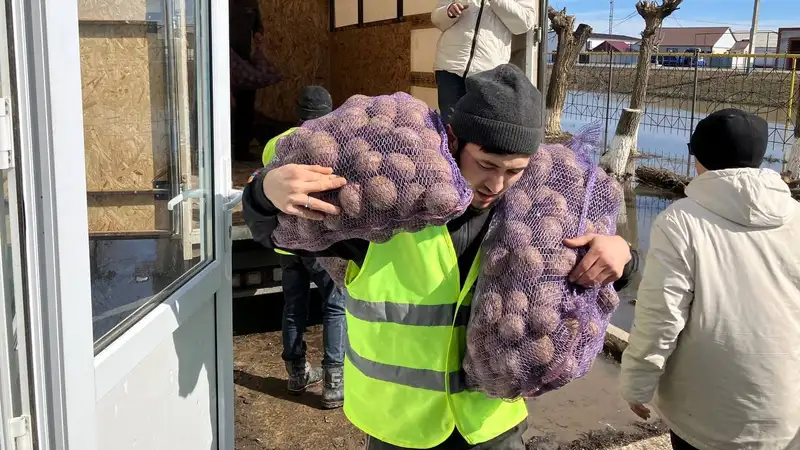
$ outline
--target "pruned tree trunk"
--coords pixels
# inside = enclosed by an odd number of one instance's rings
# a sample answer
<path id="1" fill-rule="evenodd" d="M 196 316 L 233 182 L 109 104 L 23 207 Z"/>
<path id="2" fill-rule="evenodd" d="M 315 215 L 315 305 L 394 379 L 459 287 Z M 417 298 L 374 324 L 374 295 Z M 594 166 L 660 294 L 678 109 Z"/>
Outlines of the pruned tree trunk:
<path id="1" fill-rule="evenodd" d="M 626 179 L 626 169 L 631 153 L 636 147 L 639 123 L 643 114 L 650 68 L 650 61 L 654 48 L 657 44 L 658 32 L 663 24 L 663 20 L 677 10 L 683 0 L 663 0 L 661 6 L 655 1 L 639 1 L 636 5 L 637 12 L 645 21 L 645 27 L 642 34 L 633 88 L 629 108 L 623 111 L 616 129 L 610 150 L 601 157 L 601 165 L 619 180 Z"/>
<path id="2" fill-rule="evenodd" d="M 552 28 L 556 34 L 558 43 L 546 97 L 546 108 L 548 112 L 548 116 L 545 133 L 549 136 L 556 136 L 561 134 L 561 117 L 570 80 L 570 74 L 580 54 L 592 32 L 592 27 L 581 23 L 573 33 L 573 28 L 575 17 L 566 13 L 566 8 L 558 11 L 548 6 L 548 16 Z"/>
<path id="3" fill-rule="evenodd" d="M 794 136 L 795 140 L 790 152 L 786 168 L 787 174 L 791 180 L 800 180 L 800 110 L 796 109 L 797 113 L 797 118 L 795 121 Z M 800 108 L 800 95 L 797 95 L 795 108 Z"/>

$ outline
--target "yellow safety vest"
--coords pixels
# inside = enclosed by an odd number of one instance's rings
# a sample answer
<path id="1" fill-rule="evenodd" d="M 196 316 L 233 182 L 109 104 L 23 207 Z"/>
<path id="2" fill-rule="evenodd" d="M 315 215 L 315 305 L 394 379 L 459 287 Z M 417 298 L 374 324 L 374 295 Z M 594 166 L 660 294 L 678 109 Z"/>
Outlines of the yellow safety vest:
<path id="1" fill-rule="evenodd" d="M 275 154 L 277 141 L 282 137 L 287 135 L 291 133 L 297 129 L 297 127 L 293 127 L 269 140 L 265 146 L 264 150 L 262 154 L 262 162 L 265 167 L 269 164 L 274 157 Z M 294 254 L 279 249 L 275 249 L 276 253 L 290 256 Z"/>
<path id="2" fill-rule="evenodd" d="M 435 447 L 447 439 L 455 428 L 471 445 L 486 442 L 509 430 L 527 418 L 527 409 L 523 400 L 510 401 L 489 398 L 482 393 L 466 390 L 461 363 L 465 354 L 467 325 L 472 295 L 470 291 L 477 277 L 480 256 L 476 257 L 464 286 L 460 286 L 458 260 L 447 227 L 427 227 L 416 233 L 400 233 L 384 244 L 371 244 L 361 268 L 351 261 L 348 266 L 345 285 L 347 290 L 346 313 L 348 340 L 344 370 L 345 386 L 344 412 L 350 421 L 365 433 L 396 446 L 420 449 Z"/>

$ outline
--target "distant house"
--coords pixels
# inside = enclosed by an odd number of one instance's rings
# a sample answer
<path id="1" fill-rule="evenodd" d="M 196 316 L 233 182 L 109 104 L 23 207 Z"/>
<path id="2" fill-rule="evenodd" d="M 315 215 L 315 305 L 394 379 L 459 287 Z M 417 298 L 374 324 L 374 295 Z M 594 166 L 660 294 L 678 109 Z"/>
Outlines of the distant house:
<path id="1" fill-rule="evenodd" d="M 776 51 L 777 54 L 800 54 L 800 28 L 779 28 L 778 33 Z M 793 63 L 791 58 L 778 58 L 776 61 L 776 67 L 783 68 L 791 71 Z M 796 64 L 796 69 L 800 69 L 800 59 Z"/>
<path id="2" fill-rule="evenodd" d="M 662 27 L 659 36 L 659 52 L 673 52 L 682 53 L 689 49 L 698 49 L 704 53 L 709 53 L 720 54 L 729 52 L 736 42 L 734 35 L 729 27 L 680 27 L 674 28 L 666 27 Z"/>
<path id="3" fill-rule="evenodd" d="M 625 44 L 630 49 L 625 51 L 638 51 L 638 47 L 634 50 L 630 50 L 631 46 L 639 41 L 640 38 L 624 35 L 596 33 L 592 33 L 587 41 L 583 51 L 588 52 L 592 51 L 604 42 L 615 42 Z M 548 33 L 547 50 L 550 54 L 547 62 L 552 63 L 552 52 L 555 52 L 557 48 L 557 37 L 556 33 L 552 31 Z M 579 63 L 593 63 L 595 59 L 588 56 L 590 55 L 580 55 Z"/>
<path id="4" fill-rule="evenodd" d="M 607 40 L 602 42 L 595 47 L 590 49 L 590 53 L 596 53 L 598 54 L 583 55 L 586 60 L 581 63 L 600 64 L 608 64 L 610 58 L 613 64 L 626 65 L 635 65 L 637 61 L 637 56 L 629 54 L 639 51 L 635 44 L 617 40 Z M 613 55 L 616 53 L 629 53 L 624 55 Z"/>
<path id="5" fill-rule="evenodd" d="M 756 32 L 755 39 L 755 45 L 751 47 L 749 40 L 751 35 L 749 30 L 744 30 L 740 31 L 733 31 L 734 36 L 737 41 L 728 53 L 735 54 L 775 54 L 778 43 L 778 32 L 766 30 Z M 753 60 L 754 67 L 763 68 L 774 67 L 776 62 L 774 58 L 758 57 Z M 748 63 L 749 58 L 738 56 L 733 56 L 732 67 L 737 68 L 746 68 Z"/>

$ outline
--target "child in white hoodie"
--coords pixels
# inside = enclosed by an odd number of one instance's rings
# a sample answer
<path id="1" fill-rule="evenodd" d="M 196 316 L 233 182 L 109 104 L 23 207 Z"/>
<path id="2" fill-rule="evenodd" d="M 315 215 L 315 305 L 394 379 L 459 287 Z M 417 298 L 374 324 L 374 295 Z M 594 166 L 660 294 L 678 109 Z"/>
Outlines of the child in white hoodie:
<path id="1" fill-rule="evenodd" d="M 759 117 L 732 108 L 713 113 L 699 123 L 690 141 L 690 151 L 695 155 L 698 175 L 686 188 L 687 198 L 677 201 L 659 215 L 653 224 L 649 249 L 638 294 L 634 326 L 622 362 L 621 393 L 636 414 L 645 419 L 651 414 L 645 404 L 651 403 L 671 430 L 674 449 L 728 450 L 749 449 L 780 450 L 796 448 L 800 430 L 800 204 L 791 197 L 789 189 L 778 173 L 760 167 L 767 149 L 768 123 Z"/>

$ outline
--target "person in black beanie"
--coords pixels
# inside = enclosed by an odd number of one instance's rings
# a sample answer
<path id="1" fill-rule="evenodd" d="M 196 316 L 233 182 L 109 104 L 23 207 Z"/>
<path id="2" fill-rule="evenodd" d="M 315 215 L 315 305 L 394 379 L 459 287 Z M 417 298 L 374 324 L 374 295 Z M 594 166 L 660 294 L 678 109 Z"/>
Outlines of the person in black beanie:
<path id="1" fill-rule="evenodd" d="M 447 387 L 445 380 L 459 381 L 442 370 L 460 370 L 459 361 L 448 369 L 443 368 L 451 343 L 461 353 L 466 346 L 465 323 L 453 323 L 460 290 L 469 291 L 476 279 L 468 277 L 475 262 L 497 201 L 521 176 L 542 142 L 543 115 L 540 94 L 518 67 L 505 64 L 466 79 L 466 93 L 458 102 L 447 130 L 450 148 L 462 173 L 473 188 L 474 198 L 466 213 L 441 227 L 429 227 L 414 234 L 402 233 L 380 246 L 359 238 L 337 243 L 321 252 L 296 251 L 302 255 L 339 257 L 353 262 L 358 269 L 359 290 L 348 289 L 348 343 L 344 411 L 350 421 L 368 435 L 367 450 L 411 448 L 507 450 L 524 450 L 527 410 L 523 400 L 508 402 L 475 392 L 458 392 L 456 386 Z M 342 187 L 347 181 L 332 174 L 332 169 L 308 166 L 289 165 L 259 172 L 246 187 L 243 198 L 245 219 L 254 239 L 269 248 L 276 248 L 271 238 L 279 212 L 317 220 L 340 213 L 336 207 L 309 195 Z M 568 244 L 590 247 L 573 275 L 576 282 L 586 286 L 618 280 L 631 273 L 632 251 L 622 237 L 587 235 Z M 419 368 L 431 360 L 441 361 L 436 370 Z M 409 288 L 415 293 L 409 296 L 397 294 Z M 353 298 L 367 291 L 371 298 Z M 399 351 L 405 356 L 401 362 L 396 356 Z M 367 329 L 373 337 L 363 337 Z M 463 353 L 453 360 L 462 361 Z"/>
<path id="2" fill-rule="evenodd" d="M 653 221 L 647 260 L 638 292 L 633 326 L 622 362 L 620 391 L 634 413 L 647 421 L 651 402 L 671 431 L 671 439 L 674 450 L 713 449 L 796 450 L 800 433 L 800 411 L 797 392 L 800 381 L 800 334 L 797 329 L 800 322 L 800 207 L 778 172 L 761 167 L 768 144 L 768 124 L 764 119 L 737 109 L 726 109 L 714 112 L 699 122 L 688 146 L 696 158 L 697 175 L 685 188 L 686 198 L 675 201 Z"/>

